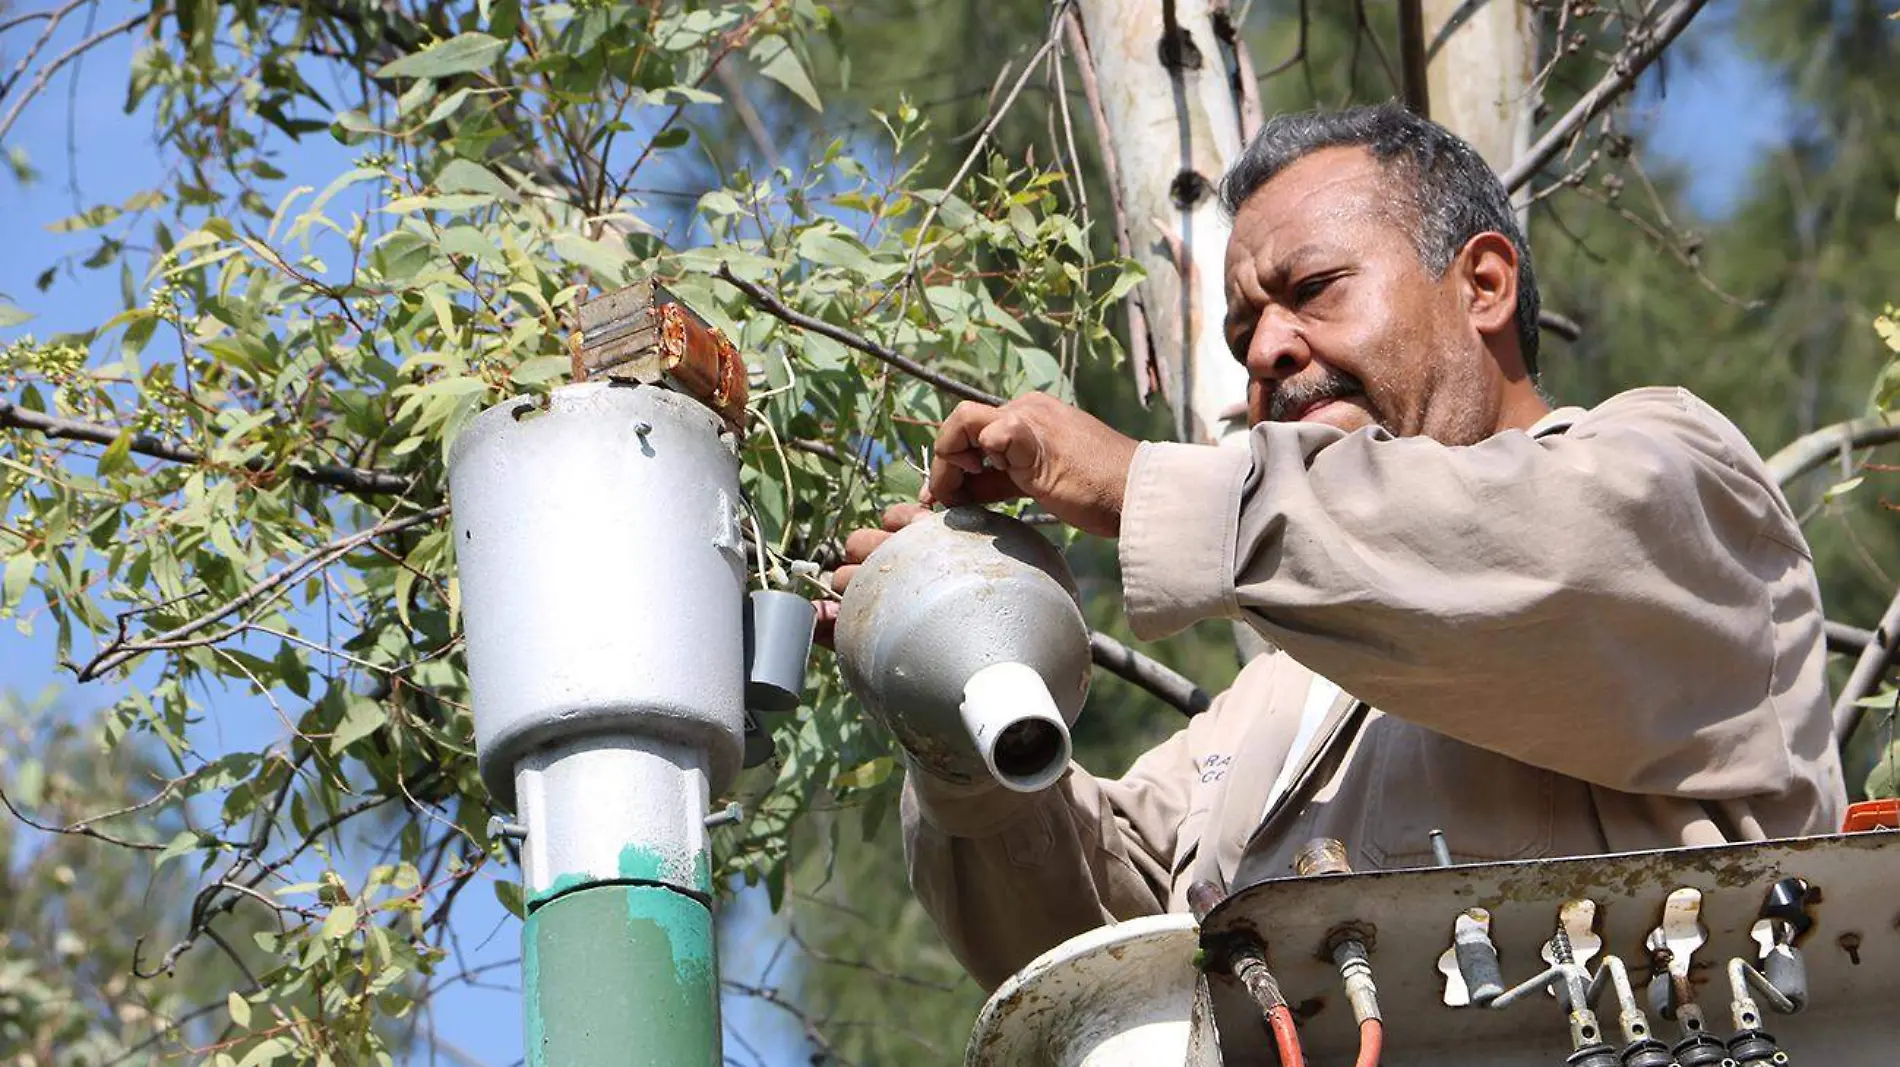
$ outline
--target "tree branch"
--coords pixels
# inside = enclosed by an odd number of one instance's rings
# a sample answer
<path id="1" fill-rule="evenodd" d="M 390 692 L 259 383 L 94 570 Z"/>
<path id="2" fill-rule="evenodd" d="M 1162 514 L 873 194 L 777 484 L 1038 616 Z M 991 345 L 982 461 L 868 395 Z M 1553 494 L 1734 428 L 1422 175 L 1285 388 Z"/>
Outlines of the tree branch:
<path id="1" fill-rule="evenodd" d="M 265 595 L 297 580 L 310 570 L 325 564 L 376 538 L 418 526 L 431 524 L 447 516 L 451 510 L 446 504 L 399 518 L 389 519 L 374 526 L 332 541 L 323 547 L 304 556 L 283 569 L 262 579 L 219 607 L 146 641 L 130 642 L 123 639 L 123 625 L 120 639 L 115 640 L 75 673 L 79 682 L 90 681 L 148 651 L 161 648 L 175 647 L 206 628 L 239 611 Z"/>
<path id="2" fill-rule="evenodd" d="M 1650 24 L 1636 28 L 1614 58 L 1606 74 L 1517 161 L 1502 177 L 1506 192 L 1514 193 L 1557 155 L 1585 124 L 1597 116 L 1633 85 L 1640 75 L 1682 31 L 1705 5 L 1708 0 L 1680 0 Z"/>
<path id="3" fill-rule="evenodd" d="M 903 355 L 853 332 L 793 310 L 769 290 L 738 277 L 722 262 L 712 276 L 739 290 L 756 307 L 789 324 L 827 337 L 932 385 L 942 391 L 961 398 L 997 406 L 1006 402 L 1004 398 L 942 375 Z"/>
<path id="4" fill-rule="evenodd" d="M 1399 0 L 1399 21 L 1401 81 L 1406 107 L 1421 118 L 1429 118 L 1430 112 L 1428 88 L 1425 32 L 1421 0 Z"/>
<path id="5" fill-rule="evenodd" d="M 1139 653 L 1107 635 L 1092 631 L 1090 635 L 1090 649 L 1094 664 L 1132 683 L 1158 697 L 1189 717 L 1199 714 L 1211 705 L 1211 697 L 1191 680 L 1159 662 Z"/>
<path id="6" fill-rule="evenodd" d="M 908 286 L 917 273 L 927 235 L 943 204 L 962 183 L 988 143 L 990 137 L 1013 106 L 1038 64 L 1046 58 L 1058 41 L 1063 17 L 1071 6 L 1070 0 L 1057 0 L 1057 10 L 1043 44 L 1031 58 L 1001 104 L 993 110 L 979 132 L 975 142 L 950 180 L 943 186 L 944 192 L 931 202 L 920 224 L 905 273 L 894 288 L 901 289 Z"/>
<path id="7" fill-rule="evenodd" d="M 1258 80 L 1263 81 L 1278 76 L 1306 59 L 1310 19 L 1307 0 L 1299 0 L 1299 19 L 1295 49 L 1287 58 L 1260 75 Z"/>
<path id="8" fill-rule="evenodd" d="M 22 813 L 13 803 L 4 790 L 0 787 L 0 803 L 16 820 L 29 827 L 42 832 L 63 835 L 88 837 L 113 845 L 138 850 L 159 851 L 165 846 L 155 843 L 131 841 L 106 834 L 88 825 L 92 820 L 85 820 L 67 827 L 61 827 L 40 823 Z"/>
<path id="9" fill-rule="evenodd" d="M 1871 694 L 1885 676 L 1900 647 L 1900 592 L 1896 592 L 1878 625 L 1861 651 L 1849 678 L 1838 695 L 1832 714 L 1837 744 L 1845 746 L 1858 727 L 1866 709 L 1857 703 L 1864 697 Z"/>
<path id="10" fill-rule="evenodd" d="M 145 12 L 130 17 L 79 42 L 41 68 L 32 82 L 14 103 L 0 123 L 0 141 L 4 139 L 24 109 L 44 88 L 55 73 L 65 65 L 106 40 L 137 27 L 149 19 L 151 12 Z"/>
<path id="11" fill-rule="evenodd" d="M 1768 470 L 1784 488 L 1795 479 L 1820 467 L 1841 453 L 1900 441 L 1900 414 L 1882 414 L 1835 424 L 1804 435 L 1775 453 L 1767 462 Z"/>
<path id="12" fill-rule="evenodd" d="M 1214 34 L 1226 53 L 1230 66 L 1230 88 L 1235 96 L 1243 150 L 1264 125 L 1264 111 L 1259 92 L 1259 81 L 1249 48 L 1236 23 L 1226 0 L 1217 0 L 1209 6 Z"/>
<path id="13" fill-rule="evenodd" d="M 23 408 L 13 401 L 0 398 L 0 427 L 35 432 L 47 438 L 82 441 L 105 445 L 112 445 L 125 431 L 106 425 L 49 415 Z M 366 495 L 393 495 L 405 492 L 411 485 L 411 479 L 391 473 L 326 464 L 293 464 L 286 468 L 292 478 Z M 214 466 L 202 452 L 164 441 L 153 434 L 136 433 L 131 436 L 130 452 L 176 463 L 198 466 Z M 254 474 L 268 474 L 278 469 L 261 457 L 245 462 L 241 468 Z"/>
<path id="14" fill-rule="evenodd" d="M 1555 312 L 1540 309 L 1538 320 L 1540 328 L 1547 330 L 1568 342 L 1575 342 L 1581 339 L 1583 333 L 1581 325 L 1573 319 Z"/>

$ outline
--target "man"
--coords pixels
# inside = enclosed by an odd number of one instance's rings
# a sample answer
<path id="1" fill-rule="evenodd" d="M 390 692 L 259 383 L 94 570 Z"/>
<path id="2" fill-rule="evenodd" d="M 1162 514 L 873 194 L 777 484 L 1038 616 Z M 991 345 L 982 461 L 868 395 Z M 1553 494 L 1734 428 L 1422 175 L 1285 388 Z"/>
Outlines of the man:
<path id="1" fill-rule="evenodd" d="M 1288 874 L 1292 852 L 1315 836 L 1341 839 L 1359 870 L 1430 865 L 1429 830 L 1442 826 L 1460 862 L 1600 853 L 1829 832 L 1846 802 L 1825 696 L 1823 623 L 1811 561 L 1796 519 L 1757 454 L 1729 421 L 1680 388 L 1637 389 L 1590 409 L 1551 410 L 1534 387 L 1538 300 L 1527 249 L 1499 181 L 1462 140 L 1394 106 L 1276 118 L 1225 178 L 1221 195 L 1236 221 L 1226 259 L 1227 341 L 1250 375 L 1248 448 L 1139 443 L 1047 396 L 958 408 L 942 426 L 924 503 L 980 503 L 1025 496 L 1077 529 L 1119 539 L 1126 608 L 1137 635 L 1157 638 L 1206 617 L 1244 617 L 1282 651 L 1254 660 L 1213 706 L 1115 780 L 1076 769 L 1043 794 L 957 788 L 912 771 L 902 800 L 912 886 L 959 957 L 986 988 L 1060 941 L 1108 921 L 1185 907 L 1188 886 L 1208 879 L 1230 887 Z M 912 505 L 847 542 L 854 562 L 920 511 Z"/>

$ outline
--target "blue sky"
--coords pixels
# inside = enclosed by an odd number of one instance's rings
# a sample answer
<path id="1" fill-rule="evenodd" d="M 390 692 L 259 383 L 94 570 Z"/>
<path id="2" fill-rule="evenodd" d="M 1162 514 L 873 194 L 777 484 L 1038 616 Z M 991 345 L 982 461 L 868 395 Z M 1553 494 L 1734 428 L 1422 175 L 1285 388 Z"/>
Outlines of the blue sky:
<path id="1" fill-rule="evenodd" d="M 47 97 L 26 112 L 2 148 L 23 147 L 43 177 L 25 188 L 0 175 L 0 291 L 38 316 L 24 327 L 0 331 L 0 342 L 27 331 L 41 335 L 89 327 L 118 310 L 116 274 L 64 273 L 47 293 L 36 292 L 33 279 L 63 256 L 84 257 L 92 245 L 84 236 L 49 233 L 46 223 L 99 203 L 116 203 L 159 183 L 149 114 L 123 115 L 124 79 L 131 47 L 124 40 L 90 55 L 71 79 L 62 74 Z M 1657 140 L 1652 152 L 1687 168 L 1691 200 L 1704 216 L 1721 216 L 1745 193 L 1752 165 L 1785 137 L 1795 117 L 1787 98 L 1746 58 L 1725 43 L 1720 24 L 1696 25 L 1685 38 L 1700 45 L 1696 62 L 1671 65 L 1666 98 L 1645 93 L 1641 121 Z M 463 1054 L 439 1061 L 507 1065 L 521 1058 L 520 1007 L 515 975 L 505 968 L 488 977 L 493 986 L 455 989 L 440 996 L 430 1020 L 438 1034 Z M 488 887 L 474 887 L 458 903 L 456 933 L 476 963 L 506 960 L 517 952 L 518 929 L 500 908 Z M 744 896 L 728 917 L 723 965 L 729 976 L 750 982 L 758 979 L 779 940 L 760 897 Z M 64 680 L 54 665 L 49 636 L 0 627 L 0 686 L 29 695 Z M 740 1028 L 761 1063 L 770 1067 L 808 1063 L 809 1050 L 788 1021 L 753 1001 L 729 1006 L 729 1025 Z M 221 694 L 209 710 L 220 745 L 258 748 L 277 738 L 279 725 L 263 701 L 245 693 Z M 349 165 L 352 153 L 319 134 L 278 162 L 293 184 L 321 185 Z M 69 707 L 103 707 L 117 694 L 109 687 L 67 691 Z M 12 63 L 20 43 L 0 40 L 0 60 Z M 752 1063 L 752 1055 L 733 1041 L 726 1051 L 739 1063 Z"/>

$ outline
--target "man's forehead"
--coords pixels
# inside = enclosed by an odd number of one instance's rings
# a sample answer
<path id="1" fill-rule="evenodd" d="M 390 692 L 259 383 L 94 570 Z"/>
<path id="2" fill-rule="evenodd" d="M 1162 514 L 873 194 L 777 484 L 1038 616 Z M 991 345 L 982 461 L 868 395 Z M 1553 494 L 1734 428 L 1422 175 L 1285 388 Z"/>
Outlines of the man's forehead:
<path id="1" fill-rule="evenodd" d="M 1238 211 L 1226 261 L 1230 269 L 1247 262 L 1255 270 L 1298 266 L 1290 260 L 1313 253 L 1360 226 L 1386 220 L 1391 185 L 1384 167 L 1364 148 L 1351 146 L 1322 149 L 1295 161 L 1254 192 Z"/>

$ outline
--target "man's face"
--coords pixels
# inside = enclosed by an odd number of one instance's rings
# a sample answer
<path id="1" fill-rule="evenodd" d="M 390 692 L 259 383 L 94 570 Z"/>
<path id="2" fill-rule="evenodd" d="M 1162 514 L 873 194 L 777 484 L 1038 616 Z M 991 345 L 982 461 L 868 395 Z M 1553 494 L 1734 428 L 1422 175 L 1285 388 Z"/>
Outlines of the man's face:
<path id="1" fill-rule="evenodd" d="M 1381 164 L 1361 147 L 1320 149 L 1289 166 L 1249 197 L 1237 215 L 1226 258 L 1227 341 L 1250 374 L 1248 406 L 1250 421 L 1313 421 L 1350 431 L 1376 424 L 1399 436 L 1424 434 L 1449 444 L 1474 444 L 1498 428 L 1501 375 L 1466 310 L 1469 302 L 1457 263 L 1437 279 L 1424 267 L 1406 231 L 1407 209 Z"/>

